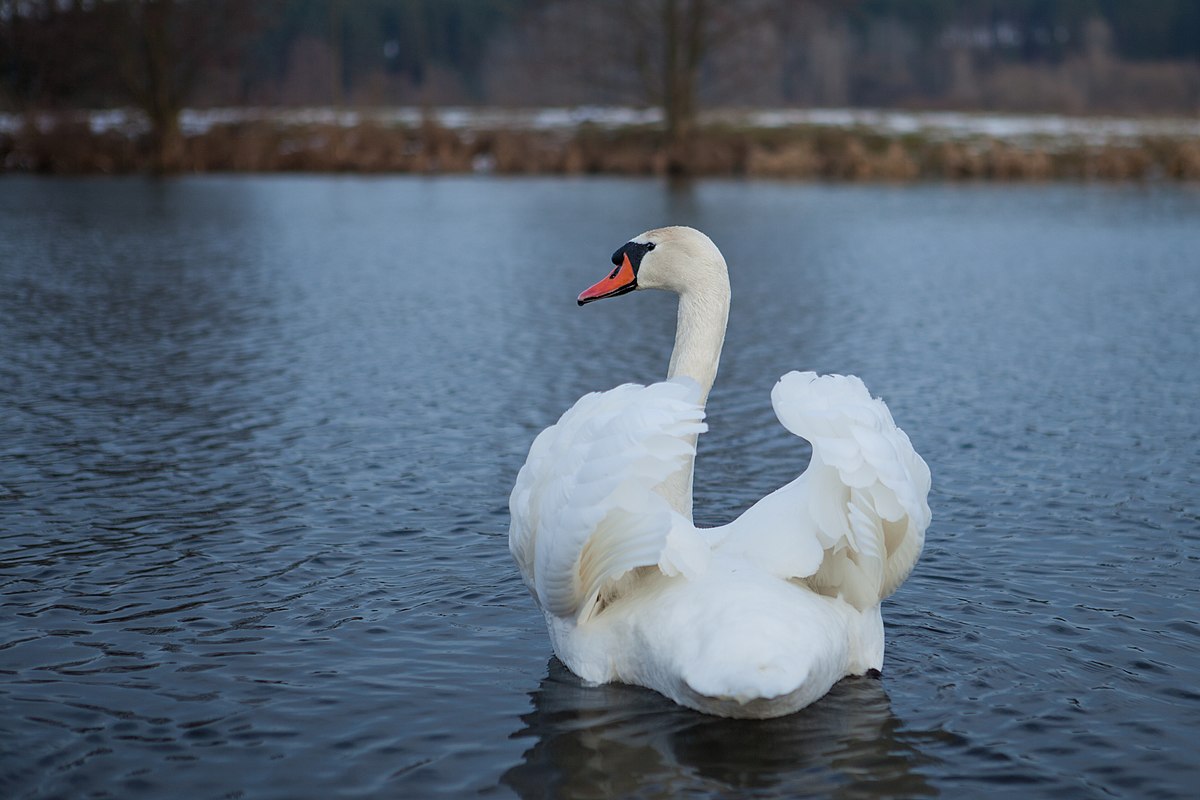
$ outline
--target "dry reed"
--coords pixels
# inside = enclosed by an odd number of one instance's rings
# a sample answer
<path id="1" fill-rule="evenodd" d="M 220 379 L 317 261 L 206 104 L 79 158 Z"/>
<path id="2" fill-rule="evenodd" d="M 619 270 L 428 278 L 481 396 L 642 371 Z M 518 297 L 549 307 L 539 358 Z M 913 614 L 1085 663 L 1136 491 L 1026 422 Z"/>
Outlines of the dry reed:
<path id="1" fill-rule="evenodd" d="M 739 129 L 714 125 L 701 130 L 683 153 L 667 150 L 661 131 L 647 127 L 604 129 L 585 126 L 573 131 L 451 130 L 430 121 L 412 127 L 368 122 L 349 127 L 330 124 L 288 124 L 260 121 L 212 125 L 206 132 L 186 137 L 176 167 L 180 172 L 283 172 L 421 173 L 586 174 L 661 175 L 681 159 L 699 176 L 743 176 L 856 181 L 969 180 L 1139 180 L 1153 178 L 1200 181 L 1200 140 L 1152 138 L 1102 145 L 1070 140 L 1030 145 L 984 137 L 941 141 L 920 135 L 888 135 L 867 129 L 804 126 L 782 129 Z M 153 157 L 147 136 L 92 131 L 86 122 L 67 118 L 52 125 L 27 124 L 14 132 L 0 133 L 0 172 L 32 172 L 53 174 L 124 173 L 150 170 Z"/>

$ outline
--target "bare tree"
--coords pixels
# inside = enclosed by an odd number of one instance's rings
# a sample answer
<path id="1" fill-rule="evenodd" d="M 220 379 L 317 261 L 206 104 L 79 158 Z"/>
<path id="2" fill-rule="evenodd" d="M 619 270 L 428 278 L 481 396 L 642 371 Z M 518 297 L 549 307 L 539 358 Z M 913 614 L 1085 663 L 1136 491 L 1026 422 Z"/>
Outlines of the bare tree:
<path id="1" fill-rule="evenodd" d="M 685 171 L 690 160 L 688 152 L 695 130 L 697 109 L 697 82 L 701 64 L 710 43 L 708 28 L 710 7 L 707 0 L 661 0 L 660 5 L 662 38 L 661 42 L 662 60 L 661 71 L 655 76 L 653 70 L 644 69 L 649 92 L 663 110 L 668 144 L 674 168 Z"/>
<path id="2" fill-rule="evenodd" d="M 154 168 L 161 171 L 178 167 L 183 148 L 178 116 L 206 69 L 233 64 L 260 23 L 268 3 L 239 0 L 0 0 L 0 88 L 8 105 L 21 109 L 103 106 L 121 102 L 133 104 L 144 113 L 149 123 Z"/>
<path id="3" fill-rule="evenodd" d="M 634 52 L 646 98 L 663 110 L 669 171 L 680 173 L 691 171 L 692 151 L 702 96 L 736 100 L 743 96 L 778 97 L 782 57 L 777 48 L 763 45 L 775 42 L 770 32 L 783 16 L 785 4 L 775 0 L 743 0 L 719 2 L 712 0 L 626 0 L 626 19 L 643 21 Z M 763 83 L 771 85 L 763 92 Z"/>
<path id="4" fill-rule="evenodd" d="M 705 94 L 729 95 L 737 83 L 778 81 L 778 71 L 760 59 L 763 34 L 779 12 L 782 0 L 626 0 L 604 3 L 591 0 L 553 0 L 538 9 L 508 40 L 497 44 L 495 58 L 502 62 L 505 73 L 527 75 L 514 93 L 509 87 L 493 87 L 508 101 L 541 102 L 607 102 L 645 103 L 662 109 L 664 125 L 664 147 L 669 171 L 689 172 L 701 101 Z M 774 88 L 765 95 L 778 96 Z M 778 62 L 778 53 L 767 48 Z"/>
<path id="5" fill-rule="evenodd" d="M 150 126 L 154 169 L 168 172 L 178 167 L 184 147 L 178 118 L 195 89 L 203 70 L 235 61 L 248 39 L 260 23 L 259 9 L 241 0 L 111 0 L 96 6 L 96 13 L 102 35 L 107 32 L 107 41 L 102 45 L 110 49 L 122 90 L 131 101 L 146 114 Z"/>
<path id="6" fill-rule="evenodd" d="M 118 50 L 119 75 L 126 92 L 146 115 L 150 124 L 155 168 L 159 171 L 170 170 L 178 164 L 182 154 L 182 138 L 179 125 L 179 115 L 198 74 L 199 60 L 187 54 L 182 59 L 176 47 L 177 31 L 181 24 L 179 9 L 173 0 L 150 0 L 146 2 L 129 2 L 113 5 L 122 15 L 116 23 L 125 45 Z"/>

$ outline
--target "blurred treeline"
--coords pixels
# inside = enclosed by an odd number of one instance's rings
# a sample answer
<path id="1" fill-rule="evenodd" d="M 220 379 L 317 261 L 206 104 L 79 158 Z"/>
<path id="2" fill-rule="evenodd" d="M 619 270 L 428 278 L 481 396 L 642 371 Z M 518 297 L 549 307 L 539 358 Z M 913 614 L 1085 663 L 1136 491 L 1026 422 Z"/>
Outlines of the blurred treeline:
<path id="1" fill-rule="evenodd" d="M 1200 176 L 1200 149 L 1190 141 L 1153 142 L 1069 153 L 1035 148 L 1016 156 L 1004 141 L 984 151 L 947 144 L 796 132 L 787 143 L 732 129 L 700 128 L 702 108 L 849 107 L 1137 114 L 1193 114 L 1200 110 L 1200 0 L 331 0 L 0 0 L 0 113 L 0 170 L 87 171 L 250 169 L 461 170 L 492 167 L 508 171 L 658 172 L 859 177 Z M 419 131 L 373 124 L 286 131 L 265 111 L 256 123 L 232 122 L 189 133 L 180 128 L 184 108 L 382 107 L 455 105 L 529 107 L 594 105 L 657 107 L 662 125 L 605 142 L 583 129 L 569 142 L 533 131 L 447 132 L 430 113 Z M 130 108 L 143 124 L 121 135 L 89 111 Z"/>
<path id="2" fill-rule="evenodd" d="M 1196 0 L 555 0 L 0 0 L 0 111 L 141 105 L 152 116 L 157 106 L 347 106 L 476 104 L 523 105 L 614 103 L 663 104 L 670 80 L 693 82 L 682 88 L 700 105 L 792 105 L 905 107 L 1084 112 L 1193 112 L 1200 107 L 1200 3 Z M 672 57 L 683 66 L 683 75 L 667 75 Z"/>

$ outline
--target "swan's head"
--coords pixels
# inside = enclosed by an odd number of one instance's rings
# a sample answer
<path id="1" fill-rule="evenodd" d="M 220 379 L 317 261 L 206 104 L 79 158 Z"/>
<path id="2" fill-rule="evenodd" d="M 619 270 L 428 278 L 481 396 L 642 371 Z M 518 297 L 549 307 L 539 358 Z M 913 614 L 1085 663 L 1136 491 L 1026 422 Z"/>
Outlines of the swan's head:
<path id="1" fill-rule="evenodd" d="M 579 305 L 605 298 L 618 296 L 639 289 L 661 289 L 681 294 L 717 283 L 727 285 L 726 264 L 719 250 L 705 234 L 690 227 L 674 226 L 651 230 L 641 234 L 619 248 L 612 256 L 613 270 L 604 278 L 577 296 Z"/>

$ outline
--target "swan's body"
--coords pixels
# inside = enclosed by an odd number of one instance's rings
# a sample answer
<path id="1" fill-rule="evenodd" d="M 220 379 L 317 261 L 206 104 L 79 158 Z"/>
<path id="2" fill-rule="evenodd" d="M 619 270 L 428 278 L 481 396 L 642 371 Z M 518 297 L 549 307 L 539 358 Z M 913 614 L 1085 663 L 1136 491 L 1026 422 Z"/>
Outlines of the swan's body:
<path id="1" fill-rule="evenodd" d="M 920 553 L 928 520 L 929 470 L 884 406 L 855 377 L 789 373 L 774 388 L 771 401 L 782 424 L 814 446 L 811 465 L 799 478 L 770 494 L 726 526 L 701 530 L 691 523 L 692 472 L 697 434 L 704 431 L 704 403 L 716 373 L 728 312 L 729 290 L 724 258 L 706 236 L 689 228 L 665 228 L 642 234 L 614 254 L 614 273 L 580 296 L 580 303 L 640 288 L 664 288 L 681 294 L 676 341 L 666 382 L 645 386 L 629 385 L 585 396 L 536 439 L 510 498 L 510 548 L 529 589 L 544 612 L 556 654 L 578 676 L 597 683 L 617 681 L 649 687 L 688 707 L 722 716 L 769 717 L 791 713 L 819 699 L 842 677 L 881 669 L 885 642 L 879 604 L 907 577 Z"/>

